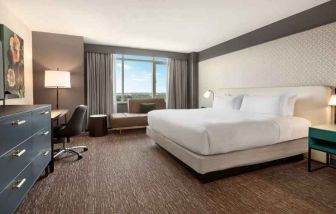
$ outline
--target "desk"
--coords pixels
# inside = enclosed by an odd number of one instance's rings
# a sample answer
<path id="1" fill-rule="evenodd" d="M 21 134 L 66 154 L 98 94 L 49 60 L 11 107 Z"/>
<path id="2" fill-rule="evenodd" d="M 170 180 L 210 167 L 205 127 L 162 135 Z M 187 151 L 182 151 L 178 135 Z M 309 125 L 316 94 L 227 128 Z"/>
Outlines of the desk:
<path id="1" fill-rule="evenodd" d="M 70 111 L 67 109 L 55 109 L 51 110 L 51 131 L 52 135 L 51 133 L 52 140 L 53 142 L 53 121 L 57 121 L 57 125 L 59 125 L 59 120 L 62 116 L 63 117 L 65 118 L 65 122 L 66 122 L 66 114 Z M 52 155 L 52 160 L 50 166 L 50 172 L 53 172 L 54 170 L 54 165 L 53 156 L 55 155 Z M 54 151 L 54 146 L 52 142 L 52 151 Z"/>
<path id="2" fill-rule="evenodd" d="M 66 121 L 66 114 L 70 111 L 67 109 L 53 109 L 51 112 L 51 119 L 53 120 L 57 120 L 62 117 L 64 116 Z"/>

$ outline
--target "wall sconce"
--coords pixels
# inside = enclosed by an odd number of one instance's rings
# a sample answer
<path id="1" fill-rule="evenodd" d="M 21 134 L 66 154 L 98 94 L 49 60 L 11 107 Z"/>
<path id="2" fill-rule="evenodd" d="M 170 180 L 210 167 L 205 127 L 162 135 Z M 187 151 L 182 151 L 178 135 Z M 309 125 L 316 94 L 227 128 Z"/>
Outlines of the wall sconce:
<path id="1" fill-rule="evenodd" d="M 214 98 L 214 92 L 213 91 L 209 89 L 209 90 L 206 91 L 203 95 L 204 98 L 209 99 L 212 95 L 212 102 Z"/>

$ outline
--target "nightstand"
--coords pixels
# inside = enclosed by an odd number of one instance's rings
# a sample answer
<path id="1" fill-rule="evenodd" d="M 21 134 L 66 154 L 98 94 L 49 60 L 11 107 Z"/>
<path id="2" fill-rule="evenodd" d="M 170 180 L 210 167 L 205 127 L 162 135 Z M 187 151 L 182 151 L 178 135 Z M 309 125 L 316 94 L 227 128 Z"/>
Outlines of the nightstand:
<path id="1" fill-rule="evenodd" d="M 308 161 L 308 171 L 310 172 L 312 171 L 311 166 L 311 151 L 312 149 L 324 152 L 326 153 L 326 167 L 329 166 L 330 162 L 330 154 L 336 154 L 336 125 L 321 125 L 319 126 L 310 127 L 309 130 L 309 140 Z"/>

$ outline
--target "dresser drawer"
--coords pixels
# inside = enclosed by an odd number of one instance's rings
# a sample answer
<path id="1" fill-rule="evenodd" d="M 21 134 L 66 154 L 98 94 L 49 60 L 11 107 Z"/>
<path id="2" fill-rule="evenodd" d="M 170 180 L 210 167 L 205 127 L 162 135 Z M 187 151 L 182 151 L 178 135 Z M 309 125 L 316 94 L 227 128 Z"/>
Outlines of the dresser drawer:
<path id="1" fill-rule="evenodd" d="M 38 155 L 34 160 L 32 163 L 33 167 L 34 174 L 37 176 L 41 175 L 44 169 L 47 167 L 51 160 L 51 156 L 52 154 L 50 146 L 49 148 L 42 149 L 41 151 Z"/>
<path id="2" fill-rule="evenodd" d="M 38 178 L 42 173 L 45 168 L 49 163 L 51 158 L 51 154 L 49 150 L 47 156 L 45 152 L 41 153 L 37 156 L 35 158 L 16 178 L 12 180 L 0 194 L 0 213 L 10 213 L 14 212 L 17 207 L 20 203 L 28 191 L 33 185 Z"/>
<path id="3" fill-rule="evenodd" d="M 33 149 L 34 151 L 38 151 L 38 154 L 36 155 L 40 155 L 43 154 L 47 152 L 51 153 L 51 133 L 50 128 L 48 129 L 43 129 L 36 133 L 33 137 Z M 51 159 L 51 154 L 47 155 L 50 156 L 50 161 Z"/>
<path id="4" fill-rule="evenodd" d="M 16 114 L 10 117 L 7 117 L 1 120 L 0 121 L 0 156 L 16 146 L 20 143 L 22 142 L 32 135 L 31 130 L 32 130 L 31 125 L 31 112 L 26 112 L 28 113 L 22 113 Z"/>
<path id="5" fill-rule="evenodd" d="M 0 173 L 0 191 L 18 174 L 20 173 L 23 168 L 24 168 L 31 162 L 39 155 L 46 154 L 51 158 L 51 140 L 50 135 L 51 137 L 50 129 L 42 129 L 33 136 L 7 153 L 0 157 L 0 169 L 4 169 L 1 171 L 4 173 Z"/>
<path id="6" fill-rule="evenodd" d="M 33 165 L 31 162 L 15 179 L 12 180 L 0 194 L 0 213 L 13 213 L 24 197 L 25 195 L 32 186 L 34 183 L 38 175 L 34 174 Z"/>
<path id="7" fill-rule="evenodd" d="M 50 107 L 44 107 L 46 108 L 41 108 L 33 111 L 32 114 L 32 128 L 34 133 L 44 128 L 50 128 L 51 126 L 51 112 Z"/>
<path id="8" fill-rule="evenodd" d="M 2 156 L 0 158 L 0 169 L 2 170 L 0 174 L 0 191 L 4 189 L 8 184 L 11 180 L 12 180 L 30 163 L 31 163 L 38 153 L 38 151 L 34 151 L 33 146 L 33 142 L 32 138 L 30 138 L 24 142 L 13 149 Z"/>

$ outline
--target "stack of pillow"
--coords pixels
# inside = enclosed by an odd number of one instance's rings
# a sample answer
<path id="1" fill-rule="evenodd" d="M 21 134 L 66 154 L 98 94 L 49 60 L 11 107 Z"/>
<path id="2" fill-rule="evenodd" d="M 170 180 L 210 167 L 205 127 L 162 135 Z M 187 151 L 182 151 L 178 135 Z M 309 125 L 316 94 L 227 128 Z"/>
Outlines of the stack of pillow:
<path id="1" fill-rule="evenodd" d="M 284 95 L 273 96 L 251 95 L 238 95 L 214 96 L 213 109 L 235 110 L 239 110 L 243 112 L 260 113 L 276 115 L 283 116 L 293 116 L 294 112 L 295 103 L 298 95 L 288 94 L 282 94 Z"/>

